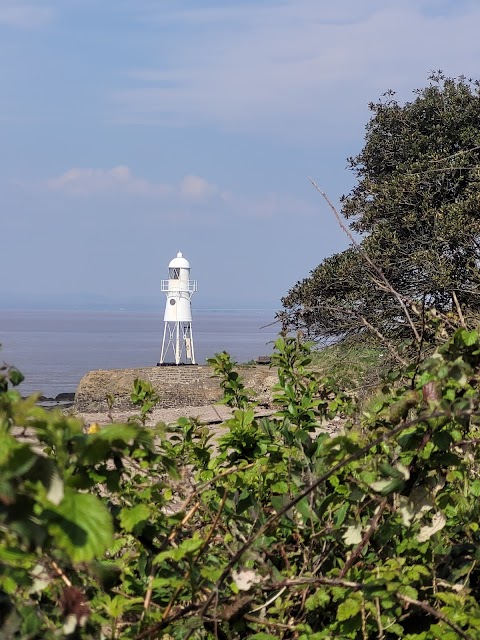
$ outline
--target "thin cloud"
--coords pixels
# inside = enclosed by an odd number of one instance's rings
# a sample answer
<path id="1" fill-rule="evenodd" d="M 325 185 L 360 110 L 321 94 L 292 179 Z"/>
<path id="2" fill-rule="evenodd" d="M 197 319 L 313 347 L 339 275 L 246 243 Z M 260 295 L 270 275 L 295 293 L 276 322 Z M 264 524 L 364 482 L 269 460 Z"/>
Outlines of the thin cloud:
<path id="1" fill-rule="evenodd" d="M 112 200 L 128 196 L 134 199 L 148 199 L 153 203 L 158 202 L 170 208 L 172 212 L 186 212 L 191 205 L 202 212 L 202 220 L 206 220 L 205 216 L 214 219 L 219 216 L 232 216 L 255 218 L 276 218 L 286 216 L 309 216 L 316 213 L 317 208 L 307 202 L 289 195 L 274 193 L 251 196 L 238 195 L 228 189 L 223 189 L 198 175 L 186 175 L 176 184 L 153 182 L 133 174 L 129 167 L 120 165 L 109 169 L 95 168 L 71 168 L 61 175 L 46 180 L 34 186 L 40 191 L 72 198 L 108 198 Z M 24 188 L 30 186 L 16 182 L 17 186 Z"/>
<path id="2" fill-rule="evenodd" d="M 34 3 L 24 3 L 19 0 L 9 1 L 11 0 L 0 0 L 0 25 L 21 29 L 35 29 L 43 27 L 51 22 L 55 16 L 55 11 L 53 7 L 45 2 L 43 7 L 41 2 Z"/>
<path id="3" fill-rule="evenodd" d="M 229 192 L 220 190 L 218 186 L 197 175 L 186 175 L 176 184 L 154 182 L 142 177 L 136 176 L 127 165 L 119 165 L 108 169 L 100 168 L 83 168 L 75 167 L 65 171 L 62 175 L 47 179 L 38 184 L 41 190 L 77 197 L 107 196 L 114 197 L 120 195 L 127 195 L 145 198 L 169 199 L 201 204 L 216 198 L 228 200 Z M 18 182 L 18 186 L 29 186 Z"/>
<path id="4" fill-rule="evenodd" d="M 46 180 L 42 185 L 49 191 L 63 193 L 70 196 L 117 195 L 124 194 L 145 197 L 164 197 L 169 195 L 173 189 L 168 185 L 152 183 L 145 179 L 134 176 L 128 166 L 117 166 L 110 169 L 82 168 L 74 168 L 70 169 L 60 176 Z"/>
<path id="5" fill-rule="evenodd" d="M 178 184 L 172 184 L 156 182 L 134 175 L 129 166 L 119 165 L 109 169 L 99 168 L 71 168 L 61 175 L 43 181 L 40 186 L 50 192 L 61 193 L 70 196 L 90 197 L 95 196 L 111 196 L 126 195 L 144 198 L 151 198 L 181 200 L 192 203 L 204 203 L 216 197 L 225 198 L 225 192 L 221 192 L 219 188 L 201 176 L 193 175 L 185 175 Z"/>
<path id="6" fill-rule="evenodd" d="M 218 188 L 199 176 L 189 175 L 183 178 L 180 185 L 180 190 L 183 196 L 189 200 L 196 201 L 204 201 L 217 194 L 218 192 Z"/>
<path id="7" fill-rule="evenodd" d="M 412 91 L 412 81 L 423 87 L 430 69 L 443 68 L 449 74 L 475 74 L 474 64 L 480 55 L 480 41 L 477 37 L 476 26 L 480 21 L 480 5 L 459 2 L 456 10 L 444 10 L 430 1 L 406 0 L 350 0 L 326 5 L 315 0 L 287 0 L 261 6 L 250 4 L 168 11 L 165 7 L 157 11 L 152 3 L 139 3 L 136 18 L 148 21 L 168 38 L 168 28 L 176 35 L 169 45 L 168 65 L 159 48 L 158 53 L 159 66 L 126 70 L 124 86 L 113 93 L 117 121 L 180 126 L 210 124 L 228 129 L 272 132 L 287 136 L 292 131 L 302 130 L 314 137 L 331 135 L 332 123 L 338 123 L 340 131 L 365 120 L 367 102 L 389 88 Z M 148 42 L 149 50 L 155 52 L 155 43 Z"/>

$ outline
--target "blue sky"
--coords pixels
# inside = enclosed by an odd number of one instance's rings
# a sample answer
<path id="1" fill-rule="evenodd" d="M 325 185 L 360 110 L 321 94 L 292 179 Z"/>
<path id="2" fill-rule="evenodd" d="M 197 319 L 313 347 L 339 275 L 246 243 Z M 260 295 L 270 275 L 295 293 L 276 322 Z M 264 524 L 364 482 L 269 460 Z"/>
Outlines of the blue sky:
<path id="1" fill-rule="evenodd" d="M 307 181 L 311 175 L 336 201 L 353 186 L 353 177 L 346 168 L 346 158 L 361 150 L 369 103 L 391 88 L 408 100 L 414 89 L 425 85 L 431 69 L 442 69 L 448 75 L 476 76 L 480 54 L 480 4 L 475 0 L 272 0 L 208 2 L 204 0 L 0 0 L 0 246 L 4 274 L 0 296 L 15 294 L 25 297 L 91 293 L 127 300 L 135 296 L 163 299 L 159 288 L 170 260 L 180 249 L 189 260 L 199 285 L 196 305 L 275 307 L 288 289 L 327 256 L 348 246 L 330 211 Z"/>

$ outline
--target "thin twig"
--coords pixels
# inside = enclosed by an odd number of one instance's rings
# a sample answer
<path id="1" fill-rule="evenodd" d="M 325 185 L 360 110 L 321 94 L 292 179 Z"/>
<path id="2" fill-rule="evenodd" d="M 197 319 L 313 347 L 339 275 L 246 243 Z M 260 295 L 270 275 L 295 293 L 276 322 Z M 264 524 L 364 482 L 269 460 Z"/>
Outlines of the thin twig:
<path id="1" fill-rule="evenodd" d="M 378 628 L 378 640 L 383 640 L 384 638 L 384 633 L 383 624 L 381 618 L 381 612 L 380 601 L 378 597 L 375 600 L 376 615 Z"/>
<path id="2" fill-rule="evenodd" d="M 249 463 L 249 464 L 241 466 L 230 468 L 222 472 L 211 479 L 207 481 L 196 487 L 194 491 L 186 498 L 180 510 L 184 510 L 188 505 L 194 497 L 198 496 L 205 488 L 214 484 L 220 479 L 227 476 L 237 472 L 245 470 L 254 466 L 257 463 Z M 220 420 L 223 422 L 223 419 Z"/>
<path id="3" fill-rule="evenodd" d="M 480 145 L 467 149 L 463 149 L 452 154 L 436 160 L 431 160 L 431 163 L 434 164 L 448 160 L 458 156 L 467 154 L 474 151 L 480 150 Z"/>
<path id="4" fill-rule="evenodd" d="M 197 501 L 190 510 L 185 516 L 178 527 L 175 528 L 172 532 L 167 538 L 168 542 L 173 542 L 178 532 L 179 527 L 184 525 L 188 522 L 200 505 L 200 501 Z M 162 617 L 167 618 L 176 600 L 178 595 L 183 588 L 183 584 L 179 585 L 173 593 L 171 598 L 164 611 Z M 184 577 L 184 580 L 187 580 L 190 573 L 189 569 Z"/>
<path id="5" fill-rule="evenodd" d="M 54 560 L 51 560 L 50 563 L 52 567 L 57 574 L 68 587 L 73 587 L 72 583 L 62 570 Z"/>
<path id="6" fill-rule="evenodd" d="M 365 598 L 362 598 L 361 612 L 362 630 L 362 634 L 363 640 L 368 640 L 367 623 L 367 619 L 365 603 Z"/>
<path id="7" fill-rule="evenodd" d="M 218 510 L 209 532 L 202 545 L 195 559 L 191 564 L 185 573 L 183 579 L 183 583 L 178 586 L 171 598 L 163 614 L 163 617 L 167 617 L 177 598 L 183 588 L 183 584 L 190 578 L 194 565 L 200 558 L 208 544 L 216 528 L 225 504 L 228 495 L 226 491 L 223 496 Z M 185 639 L 186 640 L 190 637 L 194 630 L 192 629 Z"/>
<path id="8" fill-rule="evenodd" d="M 272 588 L 277 588 L 280 586 L 301 586 L 307 584 L 313 585 L 318 584 L 329 586 L 339 586 L 349 588 L 355 591 L 363 591 L 368 589 L 370 585 L 367 583 L 362 583 L 344 580 L 339 578 L 328 578 L 324 576 L 318 576 L 313 578 L 307 578 L 292 580 L 286 580 L 272 585 Z M 473 640 L 473 638 L 464 632 L 460 627 L 441 612 L 437 610 L 427 603 L 422 601 L 411 598 L 397 591 L 394 595 L 399 601 L 409 605 L 416 606 L 432 616 L 448 625 L 465 640 Z"/>
<path id="9" fill-rule="evenodd" d="M 295 631 L 298 627 L 295 625 L 290 625 L 259 619 L 261 618 L 248 614 L 244 614 L 243 618 L 248 621 L 262 626 L 280 629 L 282 630 Z"/>
<path id="10" fill-rule="evenodd" d="M 467 634 L 454 622 L 449 619 L 441 612 L 436 610 L 432 606 L 425 602 L 417 600 L 403 594 L 397 592 L 395 595 L 397 599 L 406 604 L 415 606 L 451 627 L 456 633 L 466 640 L 473 640 L 473 638 Z"/>
<path id="11" fill-rule="evenodd" d="M 386 496 L 381 502 L 376 513 L 371 520 L 370 526 L 363 536 L 361 541 L 349 557 L 339 575 L 339 578 L 343 578 L 353 565 L 364 548 L 368 543 L 371 537 L 377 528 L 381 517 L 387 505 L 388 498 Z"/>
<path id="12" fill-rule="evenodd" d="M 285 591 L 287 587 L 286 586 L 281 588 L 278 592 L 264 603 L 261 605 L 251 610 L 250 613 L 253 613 L 265 608 L 271 604 Z"/>
<path id="13" fill-rule="evenodd" d="M 190 519 L 194 514 L 200 505 L 200 501 L 197 501 L 189 511 L 184 517 L 180 523 L 176 526 L 167 538 L 167 542 L 172 542 L 175 538 L 178 533 L 179 528 L 185 525 Z M 164 549 L 159 549 L 162 550 Z"/>
<path id="14" fill-rule="evenodd" d="M 462 327 L 466 329 L 467 328 L 463 314 L 455 290 L 452 290 L 452 297 L 455 304 L 458 316 Z"/>
<path id="15" fill-rule="evenodd" d="M 335 206 L 333 204 L 325 192 L 317 185 L 313 179 L 309 178 L 310 182 L 314 187 L 323 197 L 333 212 L 340 226 L 351 242 L 361 254 L 365 260 L 374 270 L 376 272 L 388 291 L 395 297 L 400 305 L 405 316 L 411 328 L 417 342 L 420 342 L 420 337 L 402 297 L 394 288 L 388 280 L 382 270 L 370 257 L 367 252 L 363 250 L 361 246 L 356 240 L 353 235 L 343 221 Z"/>
<path id="16" fill-rule="evenodd" d="M 151 571 L 150 572 L 148 581 L 148 585 L 144 601 L 143 609 L 140 620 L 142 622 L 150 605 L 153 591 L 153 584 L 156 573 L 155 565 L 152 563 Z"/>
<path id="17" fill-rule="evenodd" d="M 211 539 L 220 519 L 221 514 L 224 508 L 226 500 L 228 495 L 227 491 L 225 491 L 218 509 L 210 530 L 207 535 L 195 559 L 196 563 L 203 554 Z"/>
<path id="18" fill-rule="evenodd" d="M 314 491 L 329 478 L 335 473 L 344 467 L 353 462 L 360 459 L 373 448 L 392 439 L 401 433 L 406 429 L 419 423 L 433 418 L 449 416 L 452 414 L 446 411 L 439 411 L 431 413 L 427 416 L 422 416 L 403 423 L 371 441 L 370 443 L 344 459 L 333 466 L 313 483 L 307 487 L 266 520 L 264 524 L 250 536 L 248 540 L 241 546 L 226 566 L 218 580 L 217 585 L 217 589 L 221 586 L 234 567 L 244 554 L 251 546 L 255 540 L 266 532 L 271 527 L 274 522 L 282 517 L 304 498 Z M 207 598 L 200 611 L 200 615 L 204 615 L 214 598 L 215 590 Z M 464 413 L 472 416 L 471 411 L 464 412 L 456 412 L 457 414 Z"/>
<path id="19" fill-rule="evenodd" d="M 188 605 L 169 618 L 165 618 L 160 622 L 137 635 L 135 640 L 142 640 L 160 631 L 172 622 L 181 618 L 191 611 L 198 611 L 199 615 L 203 616 L 217 595 L 220 587 L 244 553 L 248 550 L 255 540 L 269 529 L 273 523 L 340 469 L 361 458 L 373 448 L 398 436 L 402 431 L 427 420 L 442 417 L 451 416 L 451 412 L 443 411 L 437 411 L 424 415 L 403 423 L 386 433 L 376 438 L 364 447 L 335 465 L 268 519 L 242 546 L 231 559 L 223 571 L 217 582 L 216 587 L 210 594 L 202 605 L 192 604 Z M 322 576 L 283 581 L 270 586 L 276 590 L 283 587 L 322 584 L 328 586 L 341 586 L 357 590 L 365 589 L 369 585 L 335 578 L 329 578 Z M 411 599 L 407 603 L 407 597 L 397 593 L 398 599 L 408 604 L 418 606 L 444 622 L 453 628 L 466 640 L 473 640 L 461 630 L 457 630 L 444 615 L 432 608 L 427 610 L 430 605 Z M 472 416 L 480 414 L 471 410 L 456 411 L 456 415 Z M 211 481 L 204 484 L 209 485 Z M 248 465 L 244 468 L 252 466 Z"/>
<path id="20" fill-rule="evenodd" d="M 143 639 L 158 633 L 163 629 L 172 623 L 179 619 L 184 617 L 187 614 L 198 609 L 200 607 L 192 603 L 186 606 L 178 611 L 169 618 L 163 618 L 162 620 L 151 627 L 143 631 L 136 635 L 134 640 L 143 640 Z"/>
<path id="21" fill-rule="evenodd" d="M 377 336 L 383 343 L 387 348 L 393 357 L 406 367 L 409 363 L 399 355 L 397 351 L 384 335 L 366 320 L 363 316 L 359 316 L 363 324 Z"/>

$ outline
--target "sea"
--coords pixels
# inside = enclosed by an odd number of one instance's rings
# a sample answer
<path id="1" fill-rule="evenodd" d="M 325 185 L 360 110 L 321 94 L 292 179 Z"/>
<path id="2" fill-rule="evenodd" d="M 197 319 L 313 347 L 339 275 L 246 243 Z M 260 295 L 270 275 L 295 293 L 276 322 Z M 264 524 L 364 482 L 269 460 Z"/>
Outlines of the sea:
<path id="1" fill-rule="evenodd" d="M 24 374 L 25 380 L 18 388 L 24 396 L 37 392 L 54 399 L 59 393 L 74 393 L 81 378 L 90 370 L 144 367 L 155 366 L 159 360 L 164 327 L 162 311 L 5 310 L 0 308 L 0 361 L 15 366 Z M 197 364 L 206 364 L 206 359 L 219 352 L 228 351 L 236 362 L 245 363 L 272 352 L 274 341 L 280 329 L 273 310 L 193 310 L 192 330 Z"/>

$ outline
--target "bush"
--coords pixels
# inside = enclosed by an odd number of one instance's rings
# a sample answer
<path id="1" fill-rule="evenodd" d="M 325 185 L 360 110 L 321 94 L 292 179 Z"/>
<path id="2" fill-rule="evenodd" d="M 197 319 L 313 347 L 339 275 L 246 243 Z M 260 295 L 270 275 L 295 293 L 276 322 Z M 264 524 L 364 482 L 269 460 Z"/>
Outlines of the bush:
<path id="1" fill-rule="evenodd" d="M 278 338 L 272 361 L 279 375 L 274 392 L 278 411 L 270 418 L 256 418 L 253 402 L 226 353 L 211 360 L 232 410 L 223 435 L 214 442 L 208 428 L 197 420 L 181 418 L 175 426 L 145 426 L 155 398 L 147 383 L 136 383 L 134 398 L 140 407 L 139 419 L 88 431 L 79 419 L 35 407 L 35 396 L 24 401 L 13 388 L 21 378 L 16 370 L 5 368 L 0 384 L 0 633 L 7 638 L 194 638 L 271 639 L 384 638 L 433 639 L 476 638 L 480 635 L 479 500 L 478 446 L 480 341 L 477 332 L 459 329 L 426 360 L 390 373 L 381 392 L 362 414 L 353 398 L 311 369 L 310 346 L 295 338 Z M 340 415 L 343 431 L 331 437 L 318 426 Z M 21 441 L 21 428 L 34 435 L 34 443 Z"/>

